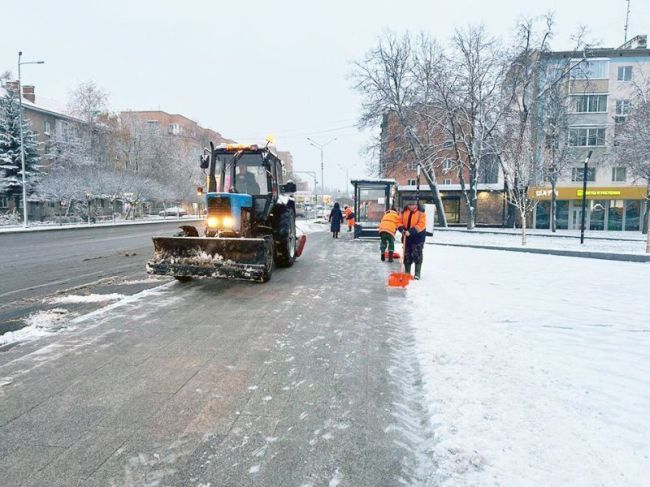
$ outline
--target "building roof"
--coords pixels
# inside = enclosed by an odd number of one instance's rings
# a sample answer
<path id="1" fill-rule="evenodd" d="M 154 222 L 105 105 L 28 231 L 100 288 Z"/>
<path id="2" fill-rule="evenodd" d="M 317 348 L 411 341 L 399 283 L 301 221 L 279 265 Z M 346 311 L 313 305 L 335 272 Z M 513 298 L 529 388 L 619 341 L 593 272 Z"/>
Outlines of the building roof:
<path id="1" fill-rule="evenodd" d="M 37 103 L 32 102 L 23 96 L 22 100 L 22 104 L 25 109 L 31 110 L 53 116 L 57 118 L 65 119 L 71 121 L 83 123 L 83 120 L 69 114 L 65 108 L 59 103 L 53 100 L 39 96 L 37 98 Z M 7 91 L 4 87 L 0 87 L 0 97 L 3 97 L 7 95 Z"/>
<path id="2" fill-rule="evenodd" d="M 353 184 L 361 185 L 366 184 L 390 184 L 392 185 L 397 184 L 397 180 L 390 178 L 365 178 L 363 179 L 354 179 L 350 181 Z"/>

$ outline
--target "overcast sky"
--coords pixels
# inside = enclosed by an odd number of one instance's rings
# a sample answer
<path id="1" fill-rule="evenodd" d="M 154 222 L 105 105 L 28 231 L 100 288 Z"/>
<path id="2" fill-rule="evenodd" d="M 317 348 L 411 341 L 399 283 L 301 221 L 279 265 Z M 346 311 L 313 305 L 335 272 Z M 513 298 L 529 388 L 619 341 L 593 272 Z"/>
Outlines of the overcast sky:
<path id="1" fill-rule="evenodd" d="M 111 109 L 159 109 L 188 116 L 236 141 L 262 141 L 266 134 L 276 134 L 279 149 L 293 151 L 296 170 L 319 170 L 319 152 L 306 142 L 307 135 L 322 143 L 337 137 L 325 151 L 325 183 L 344 187 L 345 173 L 340 167 L 349 167 L 350 177 L 365 175 L 365 162 L 360 153 L 369 136 L 353 128 L 359 113 L 359 97 L 349 87 L 350 62 L 363 56 L 384 30 L 425 30 L 441 39 L 448 39 L 455 26 L 483 23 L 496 35 L 508 35 L 519 15 L 539 15 L 551 10 L 556 13 L 557 36 L 552 47 L 559 49 L 571 48 L 570 36 L 580 23 L 589 26 L 592 37 L 601 40 L 604 46 L 619 46 L 623 41 L 626 0 L 544 0 L 523 2 L 515 0 L 470 1 L 412 0 L 291 0 L 181 0 L 175 1 L 113 0 L 99 3 L 86 0 L 32 1 L 3 2 L 1 10 L 0 72 L 9 69 L 16 73 L 17 52 L 22 49 L 25 60 L 46 60 L 46 65 L 24 66 L 23 83 L 36 85 L 36 93 L 66 102 L 69 90 L 82 81 L 93 80 L 109 92 Z M 630 35 L 650 33 L 650 1 L 631 0 Z"/>

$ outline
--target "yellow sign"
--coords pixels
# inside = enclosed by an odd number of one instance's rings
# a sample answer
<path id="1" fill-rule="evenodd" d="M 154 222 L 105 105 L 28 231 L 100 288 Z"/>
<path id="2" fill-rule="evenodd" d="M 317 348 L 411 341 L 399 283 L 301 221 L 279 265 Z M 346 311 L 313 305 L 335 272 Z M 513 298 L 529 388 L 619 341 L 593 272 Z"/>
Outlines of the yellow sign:
<path id="1" fill-rule="evenodd" d="M 646 199 L 648 194 L 646 186 L 623 186 L 619 187 L 587 187 L 586 198 L 591 200 L 596 199 L 613 199 L 642 200 Z M 583 195 L 582 187 L 572 186 L 574 187 L 560 187 L 556 188 L 556 198 L 559 200 L 574 200 L 581 199 Z M 531 187 L 528 191 L 528 197 L 542 201 L 547 201 L 551 199 L 552 191 L 550 187 Z"/>
<path id="2" fill-rule="evenodd" d="M 587 189 L 586 193 L 587 197 L 591 196 L 598 197 L 612 197 L 616 196 L 621 197 L 621 190 L 591 190 Z M 582 198 L 583 194 L 583 190 L 578 188 L 577 192 L 577 197 Z"/>

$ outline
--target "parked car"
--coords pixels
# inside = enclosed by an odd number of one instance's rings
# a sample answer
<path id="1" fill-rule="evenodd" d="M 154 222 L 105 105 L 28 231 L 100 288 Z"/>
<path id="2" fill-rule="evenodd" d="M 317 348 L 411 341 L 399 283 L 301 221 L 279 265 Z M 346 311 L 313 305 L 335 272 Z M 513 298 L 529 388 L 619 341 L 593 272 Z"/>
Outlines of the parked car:
<path id="1" fill-rule="evenodd" d="M 168 216 L 183 216 L 187 215 L 187 213 L 183 208 L 177 207 L 170 207 L 160 211 L 157 215 L 165 217 Z"/>

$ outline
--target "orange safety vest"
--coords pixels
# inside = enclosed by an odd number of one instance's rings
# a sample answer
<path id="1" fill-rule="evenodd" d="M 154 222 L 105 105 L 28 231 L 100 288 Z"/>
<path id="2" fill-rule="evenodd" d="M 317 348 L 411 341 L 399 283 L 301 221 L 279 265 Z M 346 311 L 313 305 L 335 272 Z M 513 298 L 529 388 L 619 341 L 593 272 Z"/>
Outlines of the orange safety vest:
<path id="1" fill-rule="evenodd" d="M 413 212 L 407 207 L 404 211 L 401 216 L 401 224 L 407 232 L 410 228 L 414 228 L 421 232 L 425 231 L 426 227 L 426 216 L 424 212 L 419 210 Z"/>
<path id="2" fill-rule="evenodd" d="M 389 210 L 383 216 L 379 226 L 379 232 L 385 232 L 390 234 L 394 236 L 398 228 L 401 224 L 401 220 L 400 216 L 397 212 L 393 210 Z"/>

